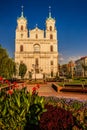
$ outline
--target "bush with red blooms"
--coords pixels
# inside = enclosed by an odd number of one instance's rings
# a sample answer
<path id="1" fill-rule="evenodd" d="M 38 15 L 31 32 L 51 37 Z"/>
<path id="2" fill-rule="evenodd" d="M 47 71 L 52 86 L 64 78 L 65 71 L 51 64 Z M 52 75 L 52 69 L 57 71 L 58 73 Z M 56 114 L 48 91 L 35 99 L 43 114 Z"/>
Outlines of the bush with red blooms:
<path id="1" fill-rule="evenodd" d="M 38 85 L 37 83 L 36 86 L 32 88 L 32 95 L 38 95 L 38 90 L 40 87 L 39 83 Z"/>
<path id="2" fill-rule="evenodd" d="M 50 105 L 45 105 L 45 107 L 47 110 L 47 112 L 45 112 L 41 115 L 40 122 L 40 129 L 43 130 L 72 130 L 72 128 L 74 124 L 74 120 L 71 112 L 69 111 L 67 111 L 63 109 L 56 106 Z"/>

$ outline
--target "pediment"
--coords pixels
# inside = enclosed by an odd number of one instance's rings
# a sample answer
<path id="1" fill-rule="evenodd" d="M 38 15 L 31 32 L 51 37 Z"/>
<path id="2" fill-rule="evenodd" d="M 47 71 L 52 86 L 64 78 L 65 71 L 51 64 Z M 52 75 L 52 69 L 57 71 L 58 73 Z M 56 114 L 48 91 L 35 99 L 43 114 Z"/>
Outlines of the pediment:
<path id="1" fill-rule="evenodd" d="M 37 27 L 31 30 L 29 31 L 31 32 L 43 32 L 43 30 L 42 30 Z"/>

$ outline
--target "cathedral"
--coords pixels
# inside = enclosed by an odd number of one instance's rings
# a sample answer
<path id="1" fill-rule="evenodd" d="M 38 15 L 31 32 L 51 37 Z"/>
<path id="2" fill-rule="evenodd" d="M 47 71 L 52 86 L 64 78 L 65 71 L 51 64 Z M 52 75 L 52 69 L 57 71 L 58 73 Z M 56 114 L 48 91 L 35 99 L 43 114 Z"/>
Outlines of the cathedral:
<path id="1" fill-rule="evenodd" d="M 49 13 L 48 17 L 45 22 L 46 22 L 46 24 L 45 31 L 38 28 L 38 26 L 37 26 L 33 29 L 32 30 L 28 30 L 27 26 L 28 22 L 26 18 L 24 17 L 23 8 L 22 9 L 21 15 L 17 20 L 17 25 L 15 35 L 15 61 L 17 65 L 17 69 L 19 67 L 20 63 L 24 63 L 27 67 L 27 71 L 25 75 L 25 78 L 31 78 L 29 77 L 40 79 L 50 77 L 48 78 L 55 77 L 57 74 L 58 76 L 58 47 L 57 32 L 56 28 L 55 23 L 56 22 L 54 18 L 52 18 L 51 13 L 51 11 L 49 11 Z"/>

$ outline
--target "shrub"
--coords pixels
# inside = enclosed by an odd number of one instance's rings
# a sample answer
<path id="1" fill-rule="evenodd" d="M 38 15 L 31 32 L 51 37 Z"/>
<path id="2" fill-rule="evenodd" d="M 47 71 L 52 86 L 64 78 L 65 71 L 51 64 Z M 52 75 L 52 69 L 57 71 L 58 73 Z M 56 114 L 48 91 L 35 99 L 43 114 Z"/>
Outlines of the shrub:
<path id="1" fill-rule="evenodd" d="M 25 130 L 23 129 L 27 130 L 28 126 L 32 130 L 30 127 L 30 126 L 34 126 L 38 125 L 38 123 L 40 119 L 40 115 L 45 111 L 44 106 L 44 101 L 43 97 L 39 97 L 37 91 L 36 91 L 39 86 L 38 84 L 37 86 L 33 88 L 33 92 L 32 93 L 28 92 L 27 92 L 26 88 L 22 88 L 21 90 L 19 89 L 12 89 L 8 90 L 8 94 L 5 90 L 0 91 L 0 130 Z M 16 82 L 15 85 L 16 87 Z"/>
<path id="2" fill-rule="evenodd" d="M 73 116 L 72 115 L 70 111 L 67 111 L 61 108 L 56 107 L 58 106 L 49 105 L 45 105 L 45 107 L 47 110 L 47 112 L 45 112 L 41 115 L 40 122 L 40 129 L 43 130 L 71 130 L 74 124 Z"/>
<path id="3" fill-rule="evenodd" d="M 73 99 L 68 99 L 52 97 L 45 97 L 45 98 L 38 96 L 37 88 L 38 89 L 40 88 L 39 84 L 38 84 L 32 89 L 32 93 L 28 92 L 27 91 L 25 87 L 24 89 L 24 84 L 22 84 L 23 86 L 21 90 L 18 89 L 18 86 L 16 82 L 13 82 L 13 86 L 8 91 L 8 93 L 5 92 L 8 90 L 3 89 L 0 92 L 0 130 L 35 130 L 72 130 L 72 129 L 74 130 L 74 128 L 80 130 L 86 130 L 87 128 L 87 102 L 77 101 Z M 8 89 L 10 86 L 10 82 L 7 80 L 3 80 L 2 76 L 1 78 L 0 76 L 0 81 L 1 85 L 5 83 L 8 84 Z M 45 108 L 44 106 L 45 104 Z"/>
<path id="4" fill-rule="evenodd" d="M 58 107 L 60 107 L 66 110 L 67 111 L 71 111 L 72 114 L 74 118 L 74 123 L 75 127 L 79 128 L 78 129 L 78 130 L 82 130 L 80 129 L 85 130 L 87 129 L 87 101 L 81 101 L 69 98 L 64 98 L 50 97 L 45 97 L 45 102 L 48 104 L 50 104 L 54 106 L 54 105 Z"/>

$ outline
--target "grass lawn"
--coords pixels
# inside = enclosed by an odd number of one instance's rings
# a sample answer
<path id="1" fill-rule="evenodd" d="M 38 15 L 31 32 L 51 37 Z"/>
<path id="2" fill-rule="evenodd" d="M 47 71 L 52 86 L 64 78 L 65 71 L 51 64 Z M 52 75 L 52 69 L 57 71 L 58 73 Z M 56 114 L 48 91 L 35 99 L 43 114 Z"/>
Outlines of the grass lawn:
<path id="1" fill-rule="evenodd" d="M 67 80 L 69 81 L 65 80 L 67 81 L 58 82 L 58 85 L 63 86 L 66 84 L 69 85 L 67 84 L 74 85 L 82 85 L 82 84 L 86 85 L 87 83 L 87 79 L 78 79 L 80 80 L 76 79 L 71 79 L 73 80 Z"/>

